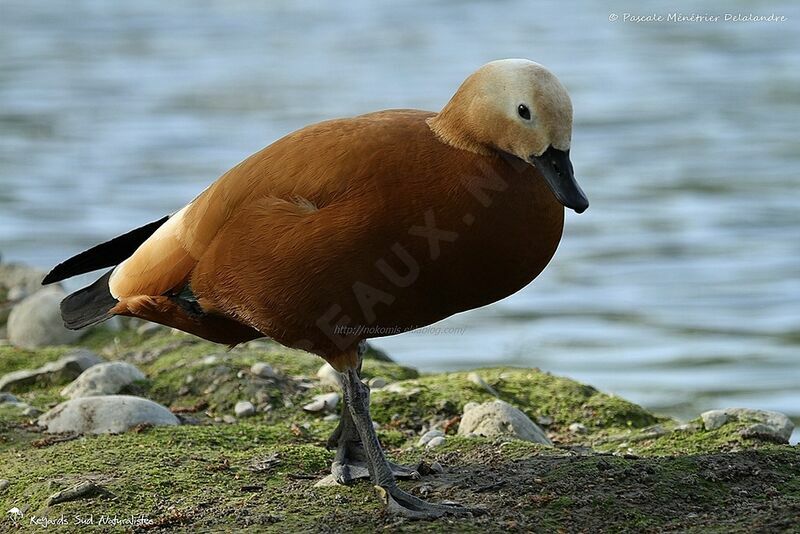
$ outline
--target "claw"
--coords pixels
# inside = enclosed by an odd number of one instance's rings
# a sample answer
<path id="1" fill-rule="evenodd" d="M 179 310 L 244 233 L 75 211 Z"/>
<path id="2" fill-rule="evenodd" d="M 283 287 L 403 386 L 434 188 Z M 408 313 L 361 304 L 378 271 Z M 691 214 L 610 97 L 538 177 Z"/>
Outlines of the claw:
<path id="1" fill-rule="evenodd" d="M 410 519 L 422 520 L 439 518 L 448 515 L 463 517 L 468 516 L 486 514 L 485 510 L 477 508 L 469 508 L 456 504 L 433 504 L 418 498 L 402 490 L 398 487 L 388 488 L 381 486 L 374 486 L 379 496 L 386 506 L 389 513 L 403 516 Z"/>

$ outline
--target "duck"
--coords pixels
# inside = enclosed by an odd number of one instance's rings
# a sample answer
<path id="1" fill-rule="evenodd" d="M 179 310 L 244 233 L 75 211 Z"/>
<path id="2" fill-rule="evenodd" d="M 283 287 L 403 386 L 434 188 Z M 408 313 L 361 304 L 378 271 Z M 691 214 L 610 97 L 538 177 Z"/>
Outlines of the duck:
<path id="1" fill-rule="evenodd" d="M 590 203 L 575 178 L 570 156 L 573 110 L 568 91 L 549 69 L 525 58 L 490 61 L 467 77 L 440 112 L 406 109 L 392 109 L 316 123 L 292 132 L 234 166 L 184 207 L 167 216 L 91 248 L 57 265 L 42 281 L 45 285 L 84 273 L 111 268 L 94 283 L 67 296 L 60 305 L 65 326 L 76 330 L 119 316 L 135 317 L 178 329 L 210 341 L 231 346 L 262 337 L 321 356 L 342 375 L 344 401 L 341 419 L 328 444 L 336 451 L 330 472 L 344 485 L 369 476 L 388 508 L 408 517 L 424 519 L 475 512 L 466 506 L 430 503 L 400 488 L 396 479 L 417 476 L 412 469 L 392 463 L 386 457 L 374 429 L 369 410 L 369 389 L 359 377 L 367 339 L 411 331 L 458 313 L 488 305 L 513 294 L 533 281 L 551 261 L 562 237 L 566 208 L 582 213 Z"/>

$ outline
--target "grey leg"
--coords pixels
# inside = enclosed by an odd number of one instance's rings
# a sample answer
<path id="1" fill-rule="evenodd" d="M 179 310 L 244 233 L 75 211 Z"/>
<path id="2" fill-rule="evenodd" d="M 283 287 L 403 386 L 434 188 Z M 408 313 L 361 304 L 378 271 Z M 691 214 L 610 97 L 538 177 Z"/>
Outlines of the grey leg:
<path id="1" fill-rule="evenodd" d="M 369 410 L 369 388 L 361 383 L 357 370 L 351 369 L 342 373 L 344 381 L 344 399 L 352 417 L 352 422 L 361 439 L 368 469 L 374 484 L 381 494 L 390 511 L 415 519 L 431 519 L 447 515 L 464 515 L 478 511 L 454 505 L 431 504 L 404 491 L 398 487 L 390 464 L 385 457 L 373 426 Z"/>
<path id="2" fill-rule="evenodd" d="M 328 449 L 336 449 L 336 454 L 331 467 L 331 472 L 338 484 L 350 484 L 359 479 L 364 479 L 370 477 L 365 454 L 360 437 L 353 421 L 347 402 L 343 402 L 341 416 L 339 424 L 328 440 L 327 445 Z M 393 475 L 397 478 L 411 478 L 418 479 L 420 475 L 415 469 L 390 463 Z M 360 364 L 357 373 L 360 382 Z"/>

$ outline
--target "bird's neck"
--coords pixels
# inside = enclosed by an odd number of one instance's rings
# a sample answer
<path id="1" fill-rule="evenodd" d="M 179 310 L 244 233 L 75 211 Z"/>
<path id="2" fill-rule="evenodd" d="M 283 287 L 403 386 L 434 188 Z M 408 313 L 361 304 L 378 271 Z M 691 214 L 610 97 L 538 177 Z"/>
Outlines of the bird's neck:
<path id="1" fill-rule="evenodd" d="M 459 91 L 439 113 L 425 121 L 440 141 L 456 148 L 483 155 L 496 155 L 494 150 L 480 140 L 479 130 L 470 118 L 469 110 L 469 102 L 465 102 L 464 93 Z"/>

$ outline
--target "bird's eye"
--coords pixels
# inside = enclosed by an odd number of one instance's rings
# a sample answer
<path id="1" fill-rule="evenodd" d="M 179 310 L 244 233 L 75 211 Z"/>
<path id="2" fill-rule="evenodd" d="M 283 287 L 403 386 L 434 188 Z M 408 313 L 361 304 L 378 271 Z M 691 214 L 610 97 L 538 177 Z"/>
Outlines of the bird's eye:
<path id="1" fill-rule="evenodd" d="M 530 120 L 531 117 L 529 108 L 525 105 L 524 104 L 520 104 L 517 110 L 520 117 L 526 120 Z"/>

